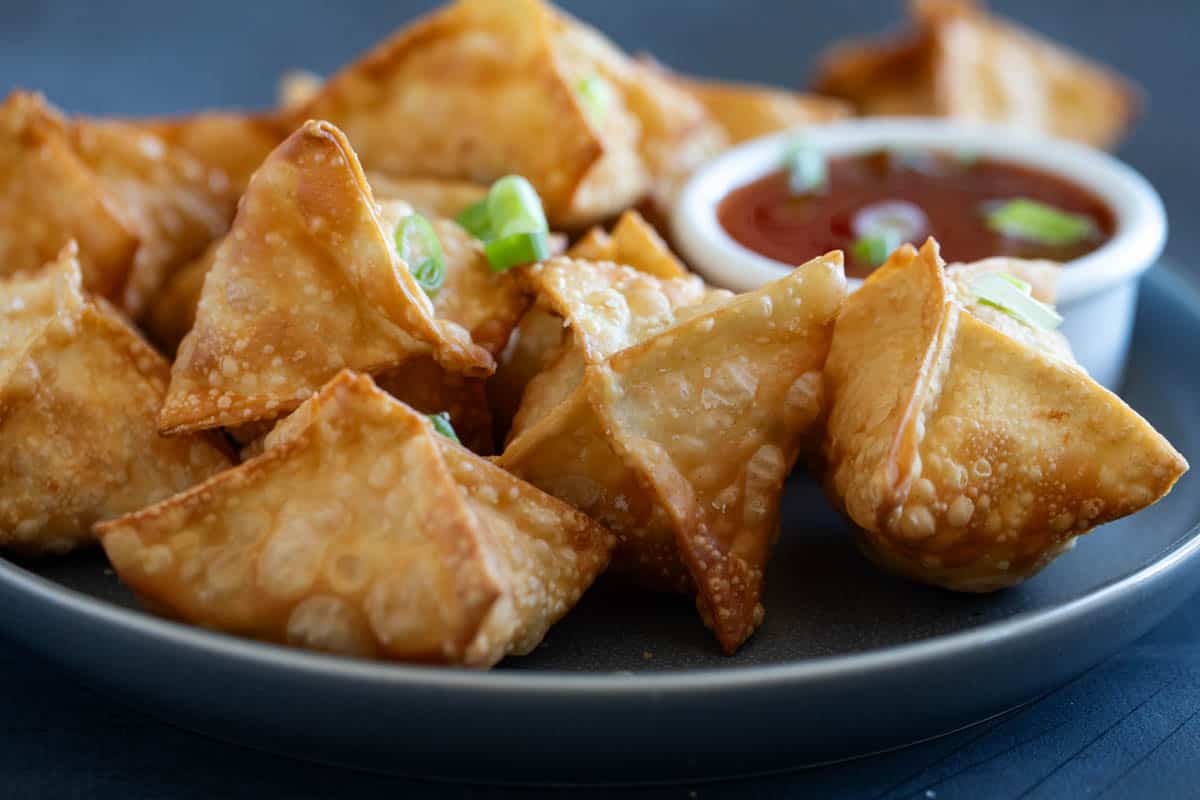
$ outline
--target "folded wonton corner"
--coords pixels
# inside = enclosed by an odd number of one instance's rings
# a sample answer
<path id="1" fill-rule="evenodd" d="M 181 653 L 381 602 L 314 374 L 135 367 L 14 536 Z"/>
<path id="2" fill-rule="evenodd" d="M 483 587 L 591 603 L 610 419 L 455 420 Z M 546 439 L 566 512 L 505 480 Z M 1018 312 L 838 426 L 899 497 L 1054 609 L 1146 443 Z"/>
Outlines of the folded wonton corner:
<path id="1" fill-rule="evenodd" d="M 399 175 L 433 176 L 489 183 L 506 174 L 522 174 L 536 186 L 553 225 L 573 229 L 616 214 L 650 192 L 657 180 L 676 181 L 723 144 L 723 137 L 700 103 L 619 51 L 599 33 L 538 0 L 457 0 L 401 31 L 324 83 L 308 101 L 289 109 L 296 123 L 306 118 L 328 119 L 344 129 L 368 169 Z"/>
<path id="2" fill-rule="evenodd" d="M 861 528 L 866 552 L 883 566 L 918 580 L 964 591 L 988 591 L 1015 584 L 1032 575 L 1095 526 L 1138 511 L 1164 496 L 1188 466 L 1181 455 L 1121 399 L 1093 381 L 1075 362 L 1061 334 L 1026 325 L 998 309 L 978 302 L 966 285 L 983 271 L 1015 273 L 1031 281 L 1044 300 L 1050 300 L 1044 264 L 998 259 L 945 269 L 932 239 L 918 252 L 908 245 L 898 251 L 849 298 L 837 322 L 825 374 L 829 416 L 824 450 L 830 498 Z"/>
<path id="3" fill-rule="evenodd" d="M 341 131 L 326 122 L 308 122 L 282 143 L 256 172 L 241 203 L 232 228 L 215 253 L 204 281 L 194 325 L 180 346 L 160 420 L 162 431 L 170 433 L 274 419 L 295 408 L 343 367 L 379 373 L 427 355 L 452 374 L 483 378 L 495 369 L 489 351 L 473 343 L 468 331 L 451 321 L 435 318 L 433 305 L 397 254 L 357 158 Z"/>
<path id="4" fill-rule="evenodd" d="M 489 667 L 505 655 L 529 653 L 606 566 L 615 538 L 587 517 L 435 433 L 428 421 L 374 386 L 370 378 L 344 371 L 267 435 L 263 454 L 181 495 L 99 527 L 98 533 L 117 572 L 151 607 L 190 622 L 243 635 L 325 651 L 396 660 Z"/>
<path id="5" fill-rule="evenodd" d="M 63 246 L 75 240 L 85 289 L 118 300 L 139 242 L 137 232 L 118 202 L 73 147 L 66 120 L 39 95 L 13 91 L 0 107 L 0 275 L 33 272 L 54 260 Z"/>
<path id="6" fill-rule="evenodd" d="M 1138 91 L 1117 74 L 1030 31 L 988 14 L 982 3 L 965 0 L 915 0 L 911 3 L 913 29 L 909 34 L 881 41 L 843 44 L 828 52 L 814 85 L 817 92 L 846 99 L 867 115 L 943 116 L 1011 124 L 1024 129 L 1077 140 L 1099 147 L 1114 147 L 1125 134 L 1137 110 Z"/>
<path id="7" fill-rule="evenodd" d="M 695 592 L 700 613 L 727 652 L 733 652 L 761 622 L 763 569 L 776 534 L 783 483 L 802 448 L 812 442 L 821 411 L 821 371 L 846 287 L 840 253 L 830 253 L 755 291 L 729 299 L 727 292 L 690 305 L 674 305 L 665 290 L 687 291 L 679 281 L 662 281 L 624 267 L 555 260 L 530 270 L 544 282 L 540 301 L 561 312 L 573 335 L 562 356 L 527 389 L 513 437 L 498 463 L 589 514 L 621 537 L 613 565 L 652 585 Z"/>
<path id="8" fill-rule="evenodd" d="M 0 279 L 0 546 L 28 553 L 60 553 L 92 541 L 91 524 L 153 503 L 188 487 L 231 465 L 220 438 L 203 435 L 168 439 L 157 435 L 156 416 L 167 386 L 168 365 L 104 300 L 85 300 L 76 248 L 72 241 L 54 262 L 33 276 Z"/>

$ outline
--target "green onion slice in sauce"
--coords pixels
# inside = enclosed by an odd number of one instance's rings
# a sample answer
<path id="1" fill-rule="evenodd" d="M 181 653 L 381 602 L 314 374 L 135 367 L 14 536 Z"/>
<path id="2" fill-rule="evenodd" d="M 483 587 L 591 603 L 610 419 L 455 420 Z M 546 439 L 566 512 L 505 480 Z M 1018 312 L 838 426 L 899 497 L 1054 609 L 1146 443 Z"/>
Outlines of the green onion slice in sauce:
<path id="1" fill-rule="evenodd" d="M 1061 325 L 1063 319 L 1052 307 L 1043 303 L 1032 297 L 1030 284 L 1016 277 L 1003 273 L 989 273 L 976 278 L 968 287 L 980 303 L 994 307 L 1028 325 L 1052 331 Z"/>
<path id="2" fill-rule="evenodd" d="M 821 150 L 806 142 L 799 140 L 791 143 L 787 148 L 784 155 L 784 168 L 788 172 L 789 188 L 793 194 L 802 195 L 815 193 L 824 188 L 827 182 L 827 170 L 825 157 Z"/>
<path id="3" fill-rule="evenodd" d="M 887 259 L 904 241 L 899 232 L 894 229 L 886 228 L 873 235 L 862 236 L 855 240 L 851 247 L 851 252 L 855 260 L 861 264 L 874 268 L 881 266 Z"/>
<path id="4" fill-rule="evenodd" d="M 416 281 L 427 294 L 433 296 L 444 284 L 446 272 L 443 254 L 440 242 L 434 230 L 426 218 L 416 213 L 403 218 L 397 227 L 395 237 L 398 253 L 408 266 L 411 273 Z"/>
<path id="5" fill-rule="evenodd" d="M 461 443 L 456 434 L 450 420 L 448 412 L 440 412 L 440 413 L 428 415 L 434 429 L 438 433 L 452 440 L 456 443 Z"/>
<path id="6" fill-rule="evenodd" d="M 1095 225 L 1089 217 L 1064 211 L 1049 205 L 1026 198 L 1017 198 L 997 204 L 989 204 L 985 210 L 988 228 L 993 231 L 1011 237 L 1049 246 L 1067 246 L 1087 240 L 1095 233 Z"/>

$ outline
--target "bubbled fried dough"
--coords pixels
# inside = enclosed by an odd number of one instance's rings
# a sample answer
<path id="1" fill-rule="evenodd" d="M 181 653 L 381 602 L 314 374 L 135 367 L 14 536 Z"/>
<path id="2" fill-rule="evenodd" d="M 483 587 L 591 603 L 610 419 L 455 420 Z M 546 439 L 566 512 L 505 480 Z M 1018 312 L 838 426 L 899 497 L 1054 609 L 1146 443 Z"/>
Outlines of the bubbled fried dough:
<path id="1" fill-rule="evenodd" d="M 567 611 L 607 563 L 614 537 L 586 517 L 436 434 L 427 419 L 375 387 L 370 378 L 344 371 L 281 423 L 264 440 L 262 454 L 192 490 L 98 528 L 104 547 L 121 578 L 153 607 L 198 625 L 312 649 L 395 660 L 489 666 L 507 654 L 528 652 Z"/>
<path id="2" fill-rule="evenodd" d="M 159 421 L 162 431 L 172 433 L 272 419 L 296 407 L 344 367 L 378 372 L 428 354 L 451 372 L 480 378 L 494 371 L 494 361 L 459 324 L 436 318 L 430 301 L 396 253 L 355 154 L 342 132 L 327 122 L 308 122 L 280 145 L 253 176 L 230 231 L 217 250 L 203 285 L 194 325 L 181 344 Z"/>
<path id="3" fill-rule="evenodd" d="M 846 292 L 840 252 L 816 259 L 758 290 L 692 313 L 686 307 L 674 324 L 581 369 L 582 377 L 559 404 L 510 443 L 498 463 L 584 511 L 615 531 L 621 539 L 613 565 L 650 584 L 695 591 L 700 614 L 727 652 L 735 651 L 762 621 L 762 573 L 776 533 L 783 482 L 803 447 L 814 438 L 822 408 L 820 372 L 828 351 L 833 322 Z"/>
<path id="4" fill-rule="evenodd" d="M 0 281 L 0 546 L 27 553 L 61 553 L 92 541 L 91 524 L 153 503 L 188 487 L 231 465 L 221 441 L 204 435 L 167 439 L 157 435 L 156 416 L 166 389 L 169 366 L 109 305 L 85 299 L 80 290 L 81 276 L 72 245 L 36 278 Z"/>
<path id="5" fill-rule="evenodd" d="M 896 252 L 848 301 L 838 320 L 825 373 L 830 412 L 824 448 L 830 497 L 862 529 L 865 551 L 884 566 L 912 578 L 958 590 L 987 591 L 1018 583 L 1041 569 L 1080 535 L 1101 524 L 1135 512 L 1164 496 L 1188 465 L 1163 437 L 1112 393 L 1097 384 L 1075 363 L 1062 335 L 1025 325 L 1000 311 L 978 303 L 962 283 L 986 270 L 1016 271 L 1002 259 L 946 270 L 932 239 L 918 252 L 908 246 Z"/>
<path id="6" fill-rule="evenodd" d="M 118 300 L 139 242 L 136 230 L 124 214 L 119 203 L 73 149 L 66 120 L 40 95 L 14 91 L 0 106 L 0 276 L 35 271 L 47 263 L 70 241 L 75 240 L 85 289 Z"/>

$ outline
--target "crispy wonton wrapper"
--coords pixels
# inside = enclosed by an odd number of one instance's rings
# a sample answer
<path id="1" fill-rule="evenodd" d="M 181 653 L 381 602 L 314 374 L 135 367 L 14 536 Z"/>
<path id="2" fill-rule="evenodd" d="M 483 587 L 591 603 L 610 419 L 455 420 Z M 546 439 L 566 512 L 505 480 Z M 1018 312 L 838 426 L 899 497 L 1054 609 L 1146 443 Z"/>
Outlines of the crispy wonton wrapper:
<path id="1" fill-rule="evenodd" d="M 439 237 L 451 239 L 444 248 L 450 251 L 447 263 L 449 289 L 438 293 L 434 300 L 437 314 L 469 327 L 482 324 L 480 343 L 496 354 L 503 348 L 503 341 L 496 348 L 496 340 L 501 337 L 507 342 L 506 326 L 510 331 L 526 305 L 514 275 L 507 273 L 492 274 L 485 264 L 484 271 L 493 277 L 485 279 L 464 272 L 479 266 L 482 248 L 467 248 L 461 244 L 466 238 L 465 232 L 440 230 Z M 415 212 L 427 217 L 440 229 L 450 223 L 435 218 L 452 218 L 469 205 L 486 196 L 487 188 L 473 183 L 430 179 L 392 179 L 376 174 L 368 176 L 368 182 L 380 206 L 381 217 L 389 226 L 407 214 Z M 192 327 L 205 276 L 215 257 L 219 241 L 213 243 L 201 256 L 176 272 L 156 297 L 142 323 L 154 341 L 168 353 L 174 353 L 183 337 Z M 489 313 L 493 309 L 500 321 L 489 324 L 481 322 Z M 450 313 L 462 309 L 465 319 L 458 319 Z M 464 299 L 463 292 L 482 292 Z"/>
<path id="2" fill-rule="evenodd" d="M 168 439 L 158 436 L 155 419 L 167 386 L 168 364 L 103 301 L 87 301 L 81 291 L 81 273 L 72 242 L 56 261 L 34 276 L 0 279 L 0 546 L 28 553 L 60 553 L 92 541 L 91 524 L 150 504 L 184 489 L 231 465 L 218 439 L 198 435 Z"/>
<path id="3" fill-rule="evenodd" d="M 614 540 L 611 534 L 583 515 L 433 432 L 430 422 L 376 388 L 368 377 L 343 372 L 267 436 L 264 454 L 188 492 L 98 528 L 105 550 L 122 579 L 155 609 L 205 627 L 318 650 L 375 658 L 488 667 L 507 654 L 527 654 L 606 566 Z"/>
<path id="4" fill-rule="evenodd" d="M 76 240 L 85 289 L 118 300 L 140 240 L 131 221 L 123 213 L 119 202 L 75 151 L 65 119 L 39 95 L 14 91 L 0 107 L 0 276 L 35 271 L 50 263 L 69 241 Z"/>
<path id="5" fill-rule="evenodd" d="M 652 276 L 667 279 L 685 277 L 688 273 L 682 262 L 675 256 L 654 228 L 634 209 L 623 213 L 610 234 L 600 227 L 593 228 L 569 249 L 567 255 L 572 258 L 596 262 L 611 262 L 632 267 Z"/>
<path id="6" fill-rule="evenodd" d="M 683 76 L 673 76 L 676 83 L 703 104 L 709 114 L 723 130 L 726 138 L 731 145 L 780 131 L 838 120 L 852 115 L 853 108 L 844 101 L 819 95 L 799 93 L 765 85 L 720 81 Z"/>
<path id="7" fill-rule="evenodd" d="M 215 170 L 136 122 L 76 118 L 69 123 L 73 147 L 113 198 L 140 241 L 121 298 L 121 305 L 133 318 L 140 318 L 157 292 L 177 269 L 197 258 L 212 241 L 224 234 L 234 214 L 242 188 L 233 185 L 222 170 Z"/>
<path id="8" fill-rule="evenodd" d="M 965 0 L 915 0 L 911 4 L 914 29 L 906 35 L 880 41 L 839 45 L 826 56 L 814 86 L 818 92 L 844 98 L 866 115 L 928 115 L 990 121 L 1111 148 L 1124 136 L 1136 112 L 1137 94 L 1130 84 L 1112 71 L 1034 33 L 988 14 L 982 4 Z"/>
<path id="9" fill-rule="evenodd" d="M 559 258 L 531 267 L 524 277 L 537 299 L 536 313 L 550 314 L 559 321 L 560 340 L 546 352 L 528 356 L 541 366 L 526 386 L 509 435 L 510 441 L 558 406 L 575 389 L 587 364 L 599 364 L 615 353 L 640 342 L 675 323 L 679 309 L 703 302 L 714 290 L 709 290 L 696 275 L 664 280 L 623 265 Z M 714 295 L 722 301 L 731 295 L 722 291 Z"/>
<path id="10" fill-rule="evenodd" d="M 506 174 L 522 174 L 536 186 L 554 226 L 574 229 L 615 214 L 648 193 L 656 176 L 688 170 L 717 147 L 720 134 L 697 102 L 628 58 L 594 31 L 561 14 L 540 0 L 459 0 L 404 29 L 324 83 L 313 98 L 291 111 L 296 122 L 308 117 L 332 120 L 344 129 L 368 168 L 396 175 L 435 176 L 488 183 Z"/>
<path id="11" fill-rule="evenodd" d="M 1048 268 L 1004 258 L 945 270 L 932 239 L 918 252 L 908 245 L 899 250 L 850 297 L 837 322 L 825 376 L 830 412 L 824 449 L 830 498 L 863 530 L 864 550 L 881 565 L 914 579 L 962 591 L 988 591 L 1012 585 L 1032 575 L 1095 526 L 1138 511 L 1166 494 L 1188 465 L 1169 443 L 1119 398 L 1093 381 L 1074 361 L 1062 335 L 1023 324 L 998 309 L 977 302 L 966 286 L 984 271 L 1021 272 L 1025 278 Z"/>
<path id="12" fill-rule="evenodd" d="M 616 532 L 621 539 L 613 564 L 652 585 L 695 591 L 702 619 L 715 633 L 725 651 L 731 653 L 761 624 L 763 568 L 776 534 L 783 483 L 803 446 L 813 438 L 821 410 L 821 369 L 827 354 L 833 321 L 847 291 L 839 252 L 815 260 L 754 292 L 716 303 L 682 308 L 672 324 L 601 359 L 563 375 L 565 398 L 516 436 L 497 462 L 502 466 L 577 507 Z M 588 338 L 603 342 L 626 333 L 603 317 L 621 315 L 614 293 L 599 298 L 590 316 L 574 312 L 571 325 L 595 327 L 602 335 Z"/>
<path id="13" fill-rule="evenodd" d="M 225 238 L 205 279 L 194 326 L 182 342 L 160 418 L 161 430 L 170 433 L 273 419 L 296 407 L 344 366 L 379 373 L 416 357 L 431 356 L 453 373 L 483 378 L 494 370 L 494 359 L 460 325 L 434 317 L 432 304 L 396 253 L 357 159 L 341 131 L 327 122 L 308 122 L 276 149 L 253 177 L 229 235 Z"/>

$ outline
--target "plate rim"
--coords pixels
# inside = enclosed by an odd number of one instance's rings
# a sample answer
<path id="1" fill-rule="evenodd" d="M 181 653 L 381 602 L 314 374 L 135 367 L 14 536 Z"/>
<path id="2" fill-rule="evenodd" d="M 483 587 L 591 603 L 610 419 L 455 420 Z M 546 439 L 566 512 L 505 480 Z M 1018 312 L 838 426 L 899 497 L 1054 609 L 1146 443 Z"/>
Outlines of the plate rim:
<path id="1" fill-rule="evenodd" d="M 581 692 L 604 695 L 685 694 L 709 690 L 735 690 L 866 674 L 886 669 L 902 669 L 953 658 L 1004 639 L 1032 637 L 1083 616 L 1098 613 L 1136 590 L 1168 579 L 1200 555 L 1200 524 L 1198 520 L 1187 532 L 1133 572 L 1114 579 L 1073 600 L 1026 611 L 966 630 L 945 633 L 911 642 L 852 653 L 815 656 L 797 661 L 762 665 L 676 669 L 648 672 L 577 672 L 560 670 L 496 671 L 356 659 L 249 639 L 168 619 L 106 601 L 46 578 L 0 554 L 0 589 L 17 592 L 103 627 L 116 627 L 171 647 L 203 651 L 208 656 L 235 659 L 249 665 L 315 677 L 385 685 L 481 691 L 517 692 L 532 697 Z M 1151 270 L 1148 279 L 1173 283 L 1180 300 L 1200 321 L 1200 290 L 1190 277 L 1165 262 Z"/>

